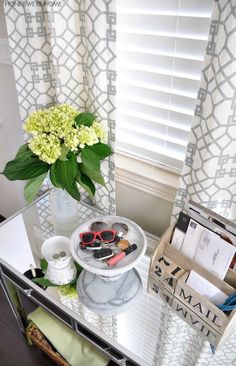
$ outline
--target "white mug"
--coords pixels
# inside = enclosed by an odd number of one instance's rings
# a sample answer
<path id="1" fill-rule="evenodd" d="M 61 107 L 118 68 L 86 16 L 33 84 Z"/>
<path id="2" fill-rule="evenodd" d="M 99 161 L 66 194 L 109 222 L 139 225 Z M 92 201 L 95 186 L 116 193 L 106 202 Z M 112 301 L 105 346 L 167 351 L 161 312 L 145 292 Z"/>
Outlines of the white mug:
<path id="1" fill-rule="evenodd" d="M 76 276 L 77 271 L 72 259 L 70 252 L 70 241 L 67 237 L 61 236 L 54 236 L 46 240 L 45 240 L 41 248 L 42 255 L 46 260 L 48 262 L 48 266 L 46 275 L 48 279 L 54 284 L 59 285 L 64 285 L 70 283 Z"/>

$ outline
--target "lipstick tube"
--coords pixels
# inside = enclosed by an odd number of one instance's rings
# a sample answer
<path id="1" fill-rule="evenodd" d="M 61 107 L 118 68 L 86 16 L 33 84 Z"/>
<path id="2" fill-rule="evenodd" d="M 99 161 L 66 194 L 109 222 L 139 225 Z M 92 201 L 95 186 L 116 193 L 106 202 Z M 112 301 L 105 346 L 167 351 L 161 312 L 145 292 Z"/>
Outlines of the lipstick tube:
<path id="1" fill-rule="evenodd" d="M 130 247 L 114 256 L 110 259 L 107 261 L 107 265 L 109 266 L 113 266 L 122 259 L 126 256 L 132 252 L 137 249 L 137 245 L 136 244 L 132 244 Z"/>

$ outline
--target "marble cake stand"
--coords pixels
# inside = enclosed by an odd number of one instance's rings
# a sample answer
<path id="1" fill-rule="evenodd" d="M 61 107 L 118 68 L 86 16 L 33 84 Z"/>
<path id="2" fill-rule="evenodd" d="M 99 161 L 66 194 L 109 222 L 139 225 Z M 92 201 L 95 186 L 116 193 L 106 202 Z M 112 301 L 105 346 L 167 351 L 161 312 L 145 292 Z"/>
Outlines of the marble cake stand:
<path id="1" fill-rule="evenodd" d="M 80 275 L 76 285 L 80 300 L 87 308 L 97 313 L 104 314 L 115 315 L 127 310 L 137 298 L 142 289 L 142 281 L 136 269 L 134 268 L 144 255 L 146 250 L 147 243 L 145 235 L 142 229 L 134 222 L 123 217 L 117 216 L 102 216 L 90 220 L 80 225 L 73 233 L 71 237 L 71 252 L 74 258 L 84 269 Z M 81 250 L 79 244 L 80 241 L 79 234 L 90 230 L 91 224 L 97 221 L 102 221 L 107 223 L 109 229 L 112 223 L 121 222 L 128 225 L 129 230 L 125 237 L 131 244 L 136 243 L 137 249 L 124 258 L 113 267 L 108 267 L 106 263 L 100 262 L 93 258 L 93 253 L 85 250 Z M 115 246 L 112 249 L 117 250 Z"/>

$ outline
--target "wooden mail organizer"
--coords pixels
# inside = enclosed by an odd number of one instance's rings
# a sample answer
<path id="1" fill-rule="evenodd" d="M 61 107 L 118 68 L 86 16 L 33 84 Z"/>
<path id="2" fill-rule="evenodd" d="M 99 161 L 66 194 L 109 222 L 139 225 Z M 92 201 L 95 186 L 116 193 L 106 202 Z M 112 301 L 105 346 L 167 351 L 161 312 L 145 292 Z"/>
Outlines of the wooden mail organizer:
<path id="1" fill-rule="evenodd" d="M 221 346 L 232 332 L 236 325 L 236 310 L 231 311 L 230 315 L 226 314 L 210 301 L 190 287 L 186 282 L 188 275 L 191 270 L 195 271 L 229 296 L 236 291 L 236 274 L 233 270 L 229 269 L 224 280 L 220 280 L 198 264 L 173 247 L 170 243 L 174 227 L 172 225 L 163 235 L 154 253 L 150 264 L 148 290 L 151 294 L 160 296 L 176 313 L 180 317 L 196 330 L 202 337 L 210 342 L 216 349 Z"/>

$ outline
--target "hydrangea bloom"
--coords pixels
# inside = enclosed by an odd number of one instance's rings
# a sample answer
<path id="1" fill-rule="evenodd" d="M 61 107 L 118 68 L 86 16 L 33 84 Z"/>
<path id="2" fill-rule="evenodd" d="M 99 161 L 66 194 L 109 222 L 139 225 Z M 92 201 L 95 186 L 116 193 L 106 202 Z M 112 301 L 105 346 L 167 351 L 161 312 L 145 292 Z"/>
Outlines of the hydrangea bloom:
<path id="1" fill-rule="evenodd" d="M 59 289 L 59 291 L 62 296 L 66 296 L 70 298 L 77 298 L 78 294 L 77 295 L 76 286 L 74 285 L 69 285 L 71 284 L 67 285 L 59 286 L 58 291 Z"/>
<path id="2" fill-rule="evenodd" d="M 78 113 L 72 106 L 65 104 L 57 105 L 53 106 L 48 109 L 40 110 L 33 112 L 27 119 L 23 127 L 25 131 L 34 135 L 44 132 L 54 133 L 56 135 L 61 138 L 64 138 L 71 130 L 74 123 L 74 118 Z"/>
<path id="3" fill-rule="evenodd" d="M 50 164 L 54 163 L 60 156 L 61 154 L 61 143 L 59 138 L 53 134 L 47 134 L 43 133 L 35 136 L 34 137 L 29 143 L 29 148 L 30 148 L 32 152 L 39 156 L 41 160 Z"/>
<path id="4" fill-rule="evenodd" d="M 82 125 L 76 127 L 75 118 L 79 113 L 74 108 L 67 104 L 62 104 L 53 106 L 48 109 L 40 110 L 33 112 L 27 119 L 23 127 L 25 131 L 33 135 L 31 140 L 29 143 L 29 148 L 42 160 L 50 164 L 54 163 L 59 158 L 61 154 L 63 143 L 70 151 L 77 152 L 79 148 L 82 149 L 87 145 L 92 146 L 100 141 L 105 143 L 107 139 L 106 133 L 99 122 L 94 121 L 90 127 Z"/>
<path id="5" fill-rule="evenodd" d="M 64 141 L 65 145 L 69 150 L 73 151 L 77 151 L 79 143 L 79 139 L 78 128 L 71 128 L 71 129 L 64 137 Z"/>
<path id="6" fill-rule="evenodd" d="M 79 143 L 79 147 L 82 148 L 86 147 L 84 146 L 86 145 L 91 146 L 99 142 L 98 136 L 97 135 L 95 131 L 92 127 L 81 125 L 78 130 Z"/>
<path id="7" fill-rule="evenodd" d="M 106 143 L 107 141 L 107 135 L 105 131 L 102 127 L 100 123 L 95 121 L 94 121 L 92 125 L 92 127 L 94 130 L 97 136 L 102 143 Z"/>

